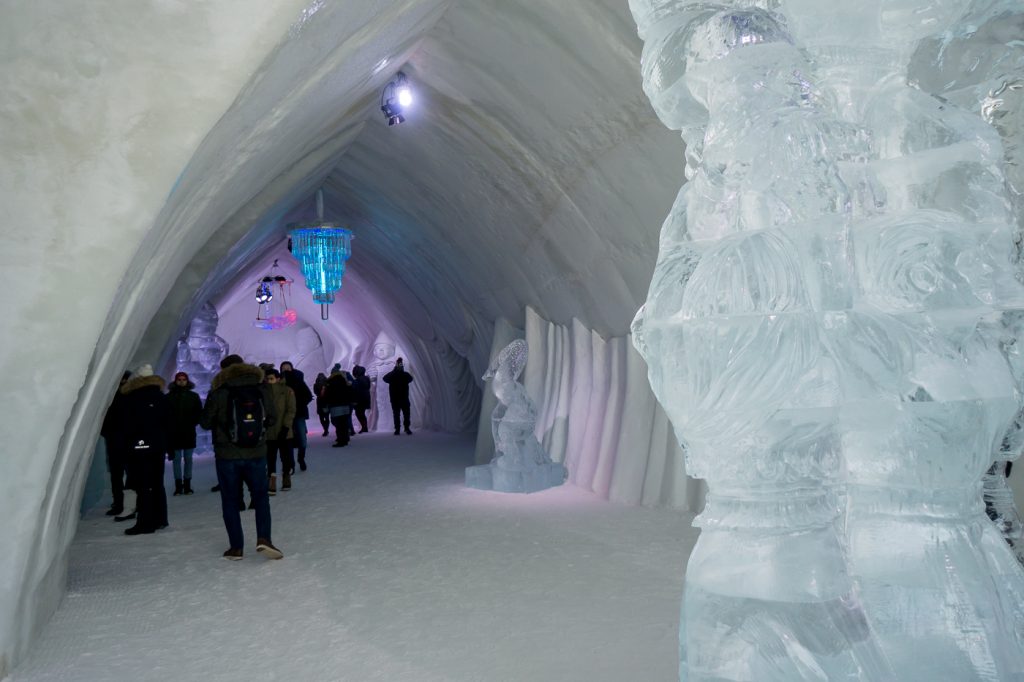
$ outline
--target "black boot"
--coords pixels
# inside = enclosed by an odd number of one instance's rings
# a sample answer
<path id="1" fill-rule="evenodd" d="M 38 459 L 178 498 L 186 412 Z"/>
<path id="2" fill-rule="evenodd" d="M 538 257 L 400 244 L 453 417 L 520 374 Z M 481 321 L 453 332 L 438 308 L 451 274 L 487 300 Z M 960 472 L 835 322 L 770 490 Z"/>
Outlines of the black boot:
<path id="1" fill-rule="evenodd" d="M 136 513 L 137 512 L 133 511 L 129 513 L 121 516 L 115 516 L 114 521 L 116 522 L 120 522 L 135 519 L 136 517 Z"/>
<path id="2" fill-rule="evenodd" d="M 185 478 L 183 481 L 183 494 L 190 495 L 194 493 L 193 489 L 191 487 L 191 479 Z"/>
<path id="3" fill-rule="evenodd" d="M 117 516 L 123 514 L 123 507 L 118 506 L 114 506 L 109 509 L 106 513 L 107 516 Z"/>
<path id="4" fill-rule="evenodd" d="M 173 496 L 177 496 L 183 494 L 183 483 L 181 479 L 175 479 L 175 488 Z"/>
<path id="5" fill-rule="evenodd" d="M 132 527 L 125 530 L 124 534 L 129 536 L 143 534 L 150 534 L 155 532 L 154 528 L 144 526 L 136 525 Z"/>

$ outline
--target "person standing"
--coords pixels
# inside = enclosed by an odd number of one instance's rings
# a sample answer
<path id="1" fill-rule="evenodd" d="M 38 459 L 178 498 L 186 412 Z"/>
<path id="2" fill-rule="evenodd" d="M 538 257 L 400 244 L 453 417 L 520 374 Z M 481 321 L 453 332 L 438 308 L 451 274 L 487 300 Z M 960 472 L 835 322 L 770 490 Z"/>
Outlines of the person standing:
<path id="1" fill-rule="evenodd" d="M 370 408 L 371 404 L 371 381 L 367 375 L 366 368 L 356 364 L 352 369 L 353 381 L 354 405 L 356 417 L 360 425 L 359 433 L 364 433 L 368 431 L 368 423 L 366 414 L 366 410 Z"/>
<path id="2" fill-rule="evenodd" d="M 349 444 L 350 434 L 352 394 L 351 384 L 348 378 L 338 365 L 335 365 L 324 389 L 325 400 L 328 406 L 331 420 L 336 432 L 336 439 L 331 447 L 344 447 Z"/>
<path id="3" fill-rule="evenodd" d="M 131 376 L 131 371 L 124 371 L 113 399 L 106 412 L 101 427 L 101 435 L 104 440 L 111 485 L 112 505 L 105 515 L 118 517 L 124 510 L 124 501 L 125 479 L 127 463 L 127 438 L 122 432 L 124 420 L 121 413 L 123 409 L 124 395 L 119 391 Z"/>
<path id="4" fill-rule="evenodd" d="M 265 381 L 271 390 L 275 411 L 280 418 L 277 426 L 268 432 L 266 454 L 269 477 L 269 495 L 277 495 L 276 477 L 278 453 L 280 455 L 282 470 L 282 490 L 291 490 L 291 473 L 295 465 L 292 448 L 293 426 L 296 410 L 296 403 L 294 393 L 283 381 L 278 371 L 272 368 L 265 371 Z"/>
<path id="5" fill-rule="evenodd" d="M 319 373 L 315 381 L 313 389 L 316 399 L 316 408 L 319 420 L 323 429 L 323 437 L 329 436 L 330 419 L 329 408 L 324 397 L 324 393 L 328 379 L 324 373 Z"/>
<path id="6" fill-rule="evenodd" d="M 412 375 L 405 371 L 403 359 L 400 357 L 396 360 L 394 369 L 383 377 L 383 381 L 388 384 L 394 424 L 394 435 L 400 435 L 400 412 L 404 419 L 405 434 L 412 435 L 410 417 L 409 385 L 414 381 Z"/>
<path id="7" fill-rule="evenodd" d="M 257 532 L 257 552 L 272 559 L 282 559 L 283 553 L 272 544 L 266 449 L 267 437 L 279 424 L 270 387 L 263 383 L 263 370 L 247 363 L 237 354 L 230 354 L 221 361 L 221 371 L 213 378 L 201 421 L 202 428 L 212 431 L 216 466 L 222 504 L 222 513 L 230 545 L 223 555 L 227 560 L 243 559 L 244 538 L 239 509 L 242 481 L 248 485 L 254 504 Z"/>
<path id="8" fill-rule="evenodd" d="M 169 411 L 169 457 L 172 461 L 175 484 L 174 496 L 194 494 L 191 487 L 193 456 L 196 445 L 196 428 L 202 415 L 202 403 L 187 373 L 178 371 L 167 395 Z M 184 460 L 184 471 L 182 471 L 182 460 Z"/>
<path id="9" fill-rule="evenodd" d="M 307 471 L 305 457 L 307 446 L 307 422 L 309 415 L 308 405 L 313 401 L 313 394 L 305 383 L 303 372 L 294 368 L 290 361 L 281 362 L 280 370 L 286 384 L 294 392 L 296 409 L 292 430 L 294 444 L 297 451 L 297 460 L 301 471 Z M 290 472 L 294 474 L 294 466 Z"/>
<path id="10" fill-rule="evenodd" d="M 165 385 L 165 380 L 154 374 L 151 365 L 143 363 L 120 389 L 124 397 L 122 433 L 127 436 L 129 477 L 133 482 L 137 494 L 136 511 L 136 525 L 125 530 L 126 535 L 148 534 L 168 526 L 166 492 L 163 485 L 164 457 L 168 447 L 168 435 L 169 411 L 167 399 L 163 392 Z"/>

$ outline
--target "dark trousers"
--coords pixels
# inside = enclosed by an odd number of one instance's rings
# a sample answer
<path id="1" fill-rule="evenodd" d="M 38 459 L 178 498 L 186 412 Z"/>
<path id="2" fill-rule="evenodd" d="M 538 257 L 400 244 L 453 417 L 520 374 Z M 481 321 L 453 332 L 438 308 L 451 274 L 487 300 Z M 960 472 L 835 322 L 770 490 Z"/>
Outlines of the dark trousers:
<path id="1" fill-rule="evenodd" d="M 350 439 L 351 413 L 341 415 L 331 416 L 331 421 L 335 428 L 336 434 L 336 442 L 340 444 L 347 444 Z"/>
<path id="2" fill-rule="evenodd" d="M 258 457 L 249 459 L 215 459 L 222 504 L 222 513 L 231 549 L 241 549 L 245 546 L 239 507 L 242 502 L 241 489 L 243 481 L 248 485 L 253 499 L 256 519 L 257 539 L 271 540 L 271 518 L 268 489 L 268 478 L 266 458 Z"/>
<path id="3" fill-rule="evenodd" d="M 145 529 L 156 529 L 168 526 L 167 498 L 163 483 L 164 473 L 164 456 L 161 452 L 156 454 L 149 453 L 141 455 L 133 454 L 130 464 L 131 474 L 137 494 L 136 509 L 137 514 L 136 525 Z"/>
<path id="4" fill-rule="evenodd" d="M 319 412 L 318 410 L 318 415 L 320 422 L 325 434 L 329 432 L 330 420 L 329 413 Z"/>
<path id="5" fill-rule="evenodd" d="M 392 408 L 394 423 L 394 427 L 397 433 L 400 429 L 400 414 L 403 419 L 403 425 L 406 430 L 410 430 L 410 403 L 407 401 L 403 403 L 392 403 Z"/>
<path id="6" fill-rule="evenodd" d="M 283 473 L 290 473 L 295 466 L 291 439 L 282 438 L 278 440 L 268 440 L 266 444 L 267 448 L 266 460 L 269 474 L 276 474 L 278 453 L 280 454 Z"/>
<path id="7" fill-rule="evenodd" d="M 107 451 L 108 467 L 110 475 L 111 489 L 113 501 L 112 505 L 112 509 L 123 510 L 126 468 L 126 458 L 124 449 L 117 446 L 111 442 L 107 441 Z"/>
<path id="8" fill-rule="evenodd" d="M 360 425 L 360 433 L 368 431 L 368 424 L 366 414 L 366 407 L 358 406 L 355 409 L 355 414 L 358 421 Z"/>

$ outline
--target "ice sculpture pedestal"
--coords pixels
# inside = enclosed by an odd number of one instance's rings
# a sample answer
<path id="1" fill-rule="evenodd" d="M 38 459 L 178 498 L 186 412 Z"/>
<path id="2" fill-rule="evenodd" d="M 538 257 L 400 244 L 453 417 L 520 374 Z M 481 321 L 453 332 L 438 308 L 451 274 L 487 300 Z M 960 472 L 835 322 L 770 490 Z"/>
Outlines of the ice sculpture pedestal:
<path id="1" fill-rule="evenodd" d="M 525 366 L 528 354 L 527 343 L 517 338 L 502 350 L 483 378 L 492 380 L 492 387 L 499 402 L 492 414 L 492 429 L 495 446 L 495 457 L 489 464 L 467 467 L 465 474 L 466 487 L 513 493 L 531 493 L 560 485 L 567 479 L 567 472 L 563 464 L 552 462 L 535 437 L 536 408 L 523 387 L 517 380 Z"/>
<path id="2" fill-rule="evenodd" d="M 559 463 L 550 462 L 534 466 L 521 470 L 511 470 L 497 466 L 493 463 L 467 467 L 465 473 L 466 487 L 512 493 L 532 493 L 561 485 L 566 479 L 567 473 L 565 467 Z"/>

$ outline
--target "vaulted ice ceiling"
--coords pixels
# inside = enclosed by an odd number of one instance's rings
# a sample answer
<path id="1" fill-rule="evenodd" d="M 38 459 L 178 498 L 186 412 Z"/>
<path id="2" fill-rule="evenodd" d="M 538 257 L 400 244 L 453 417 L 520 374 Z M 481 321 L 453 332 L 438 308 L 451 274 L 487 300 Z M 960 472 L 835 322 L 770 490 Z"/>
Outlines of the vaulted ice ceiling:
<path id="1" fill-rule="evenodd" d="M 208 191 L 212 175 L 218 187 L 199 223 L 214 231 L 185 267 L 156 316 L 137 357 L 153 357 L 179 329 L 195 306 L 233 286 L 250 287 L 252 279 L 238 277 L 244 263 L 266 259 L 283 241 L 287 222 L 314 218 L 313 190 L 323 185 L 328 218 L 351 226 L 357 235 L 350 267 L 391 320 L 402 320 L 411 335 L 442 340 L 467 358 L 475 374 L 483 373 L 493 321 L 500 316 L 517 321 L 528 304 L 550 319 L 566 322 L 575 316 L 602 333 L 622 334 L 645 293 L 656 252 L 657 228 L 681 182 L 682 143 L 655 120 L 637 79 L 639 41 L 625 3 L 492 2 L 323 3 L 269 61 L 204 142 L 170 204 L 192 205 Z M 406 124 L 389 128 L 378 109 L 379 91 L 400 67 L 411 78 L 417 103 Z"/>

